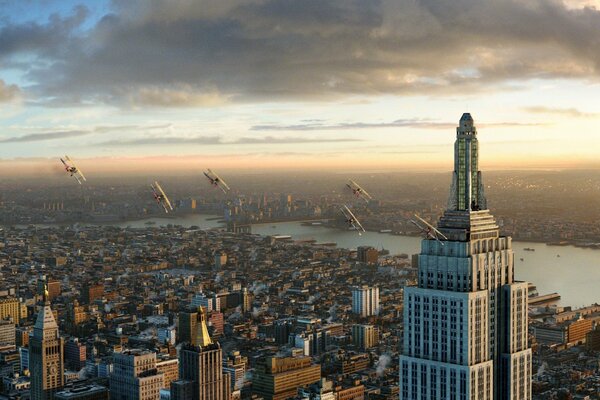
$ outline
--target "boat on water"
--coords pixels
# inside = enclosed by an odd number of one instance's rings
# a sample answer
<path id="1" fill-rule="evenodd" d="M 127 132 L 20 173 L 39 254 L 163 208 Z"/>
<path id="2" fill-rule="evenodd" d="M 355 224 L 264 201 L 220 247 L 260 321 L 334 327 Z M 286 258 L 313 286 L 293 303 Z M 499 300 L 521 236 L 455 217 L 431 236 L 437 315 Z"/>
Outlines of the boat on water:
<path id="1" fill-rule="evenodd" d="M 527 247 L 522 250 L 526 251 L 535 251 L 535 249 L 533 248 Z"/>

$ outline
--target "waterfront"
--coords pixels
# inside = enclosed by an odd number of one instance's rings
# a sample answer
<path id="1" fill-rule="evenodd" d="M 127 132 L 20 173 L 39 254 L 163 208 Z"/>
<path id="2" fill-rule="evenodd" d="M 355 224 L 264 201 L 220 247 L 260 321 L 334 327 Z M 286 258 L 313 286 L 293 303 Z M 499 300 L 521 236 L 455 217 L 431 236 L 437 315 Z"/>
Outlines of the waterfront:
<path id="1" fill-rule="evenodd" d="M 569 246 L 549 246 L 543 243 L 521 242 L 512 242 L 515 255 L 515 271 L 517 279 L 527 281 L 536 285 L 540 294 L 557 292 L 562 296 L 560 304 L 574 306 L 588 305 L 596 302 L 600 303 L 600 292 L 598 288 L 600 281 L 600 251 Z M 313 239 L 319 242 L 335 242 L 339 247 L 350 248 L 366 245 L 389 250 L 392 255 L 404 253 L 410 255 L 419 252 L 421 239 L 417 237 L 401 236 L 375 232 L 367 232 L 361 237 L 355 232 L 338 230 L 321 226 L 307 226 L 298 221 L 253 225 L 253 233 L 264 235 L 291 235 L 295 240 Z M 213 215 L 193 214 L 166 218 L 153 218 L 115 223 L 97 224 L 111 226 L 141 228 L 164 226 L 170 224 L 186 226 L 197 226 L 204 229 L 214 228 L 222 226 Z M 525 251 L 524 248 L 534 249 L 536 251 Z M 147 225 L 148 221 L 155 225 Z"/>

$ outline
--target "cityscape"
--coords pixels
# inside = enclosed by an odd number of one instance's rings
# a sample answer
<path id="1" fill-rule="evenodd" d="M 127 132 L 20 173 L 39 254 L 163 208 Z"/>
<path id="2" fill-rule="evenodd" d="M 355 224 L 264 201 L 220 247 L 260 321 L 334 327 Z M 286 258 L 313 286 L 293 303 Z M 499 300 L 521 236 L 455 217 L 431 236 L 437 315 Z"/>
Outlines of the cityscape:
<path id="1" fill-rule="evenodd" d="M 294 0 L 100 0 L 91 3 L 78 0 L 0 1 L 0 400 L 585 400 L 600 399 L 600 176 L 597 99 L 600 2 L 593 0 L 402 1 Z"/>

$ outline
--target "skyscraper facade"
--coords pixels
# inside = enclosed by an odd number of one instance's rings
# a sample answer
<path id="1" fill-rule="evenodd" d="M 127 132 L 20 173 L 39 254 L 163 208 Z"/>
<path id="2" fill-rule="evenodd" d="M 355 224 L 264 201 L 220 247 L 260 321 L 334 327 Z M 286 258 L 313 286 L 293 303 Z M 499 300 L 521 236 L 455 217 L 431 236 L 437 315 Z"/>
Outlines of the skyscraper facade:
<path id="1" fill-rule="evenodd" d="M 114 400 L 158 400 L 160 397 L 160 390 L 164 385 L 164 374 L 158 371 L 156 365 L 156 354 L 153 352 L 135 349 L 113 354 L 113 371 L 110 377 L 110 398 Z"/>
<path id="2" fill-rule="evenodd" d="M 229 400 L 231 395 L 230 375 L 223 372 L 223 360 L 222 351 L 219 343 L 213 343 L 208 332 L 205 313 L 203 308 L 199 308 L 196 332 L 195 344 L 187 343 L 180 349 L 179 374 L 180 381 L 173 382 L 171 386 L 171 396 L 173 400 L 181 399 L 192 400 Z M 191 397 L 181 397 L 188 396 L 191 391 Z"/>
<path id="3" fill-rule="evenodd" d="M 437 225 L 445 237 L 423 239 L 418 262 L 418 286 L 405 288 L 403 351 L 400 360 L 400 399 L 507 399 L 518 400 L 531 399 L 531 350 L 528 346 L 527 330 L 528 320 L 527 311 L 528 289 L 527 283 L 514 281 L 514 266 L 511 237 L 500 236 L 498 225 L 488 210 L 478 165 L 478 145 L 475 126 L 470 114 L 464 114 L 460 120 L 455 147 L 455 167 L 447 210 Z"/>
<path id="4" fill-rule="evenodd" d="M 32 335 L 29 341 L 29 358 L 31 377 L 31 384 L 30 395 L 32 400 L 49 400 L 53 399 L 56 392 L 64 386 L 64 361 L 63 357 L 64 347 L 64 340 L 59 335 L 59 330 L 48 300 L 48 293 L 46 288 L 44 296 L 44 305 L 38 314 Z"/>
<path id="5" fill-rule="evenodd" d="M 374 287 L 363 286 L 361 287 L 352 288 L 352 312 L 359 315 L 362 317 L 377 315 L 379 311 L 379 287 Z"/>

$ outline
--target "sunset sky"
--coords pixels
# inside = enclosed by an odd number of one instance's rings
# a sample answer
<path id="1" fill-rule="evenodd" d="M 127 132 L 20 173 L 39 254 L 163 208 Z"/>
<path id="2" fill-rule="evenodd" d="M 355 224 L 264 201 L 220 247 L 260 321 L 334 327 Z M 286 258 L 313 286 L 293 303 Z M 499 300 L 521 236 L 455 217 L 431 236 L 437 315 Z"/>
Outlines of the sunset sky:
<path id="1" fill-rule="evenodd" d="M 120 168 L 142 169 L 147 164 L 174 170 L 205 167 L 236 168 L 359 168 L 381 170 L 404 168 L 450 170 L 455 129 L 462 112 L 471 112 L 480 133 L 482 169 L 600 167 L 600 1 L 508 0 L 153 0 L 90 1 L 0 0 L 0 173 L 9 172 L 16 163 L 36 170 L 66 153 L 90 168 L 114 170 Z"/>

